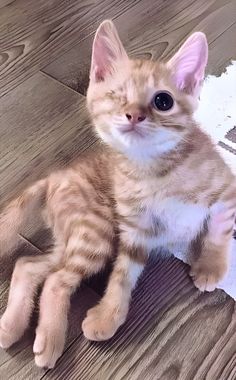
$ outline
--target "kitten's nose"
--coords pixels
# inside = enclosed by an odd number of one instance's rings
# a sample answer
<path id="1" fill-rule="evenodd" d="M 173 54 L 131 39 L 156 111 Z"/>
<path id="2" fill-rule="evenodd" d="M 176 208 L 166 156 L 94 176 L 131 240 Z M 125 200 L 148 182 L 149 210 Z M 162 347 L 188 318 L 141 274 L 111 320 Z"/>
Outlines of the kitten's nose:
<path id="1" fill-rule="evenodd" d="M 134 111 L 127 112 L 125 115 L 127 119 L 128 119 L 131 124 L 136 124 L 145 120 L 146 119 L 146 115 L 145 115 L 144 111 L 140 110 L 132 110 Z"/>

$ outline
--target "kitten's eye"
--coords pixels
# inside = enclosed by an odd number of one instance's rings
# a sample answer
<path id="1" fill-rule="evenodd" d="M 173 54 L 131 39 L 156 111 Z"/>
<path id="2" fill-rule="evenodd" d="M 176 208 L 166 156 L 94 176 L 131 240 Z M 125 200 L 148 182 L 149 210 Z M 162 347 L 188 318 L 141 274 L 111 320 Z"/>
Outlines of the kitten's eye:
<path id="1" fill-rule="evenodd" d="M 162 111 L 167 111 L 171 109 L 173 107 L 174 101 L 171 95 L 167 92 L 160 92 L 156 94 L 155 95 L 153 101 L 154 107 L 159 110 Z"/>

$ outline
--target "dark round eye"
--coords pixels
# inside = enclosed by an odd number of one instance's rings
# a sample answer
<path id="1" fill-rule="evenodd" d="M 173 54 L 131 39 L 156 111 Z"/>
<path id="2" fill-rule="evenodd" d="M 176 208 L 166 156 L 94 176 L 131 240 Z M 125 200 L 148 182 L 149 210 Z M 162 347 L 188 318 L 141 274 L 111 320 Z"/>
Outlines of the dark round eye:
<path id="1" fill-rule="evenodd" d="M 171 95 L 167 92 L 158 92 L 154 97 L 153 103 L 154 103 L 155 108 L 161 111 L 167 111 L 171 109 L 173 107 L 174 101 Z"/>

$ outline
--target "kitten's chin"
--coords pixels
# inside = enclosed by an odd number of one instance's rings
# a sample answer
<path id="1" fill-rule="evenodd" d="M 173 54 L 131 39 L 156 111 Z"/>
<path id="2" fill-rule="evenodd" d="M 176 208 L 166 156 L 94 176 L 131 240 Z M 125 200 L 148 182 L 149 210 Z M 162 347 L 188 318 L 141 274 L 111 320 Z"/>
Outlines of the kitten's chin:
<path id="1" fill-rule="evenodd" d="M 165 153 L 175 148 L 178 142 L 175 140 L 170 140 L 160 143 L 154 138 L 150 136 L 146 136 L 146 138 L 144 138 L 139 135 L 130 134 L 128 135 L 119 134 L 119 136 L 115 136 L 112 134 L 108 134 L 101 132 L 99 134 L 101 139 L 114 150 L 122 154 L 130 160 L 145 166 L 149 164 Z"/>
<path id="2" fill-rule="evenodd" d="M 148 156 L 149 146 L 148 138 L 143 136 L 143 134 L 136 132 L 138 131 L 133 130 L 122 132 L 114 128 L 111 133 L 104 132 L 104 130 L 97 128 L 97 132 L 101 139 L 114 150 L 119 152 L 125 155 L 126 157 L 134 159 L 139 157 L 138 152 L 143 152 L 142 155 Z"/>
<path id="3" fill-rule="evenodd" d="M 140 138 L 144 139 L 148 134 L 145 130 L 145 128 L 141 127 L 141 128 L 136 126 L 128 125 L 120 125 L 117 127 L 115 127 L 117 131 L 117 132 L 121 137 L 124 136 L 124 138 L 131 139 L 140 139 Z"/>
<path id="4" fill-rule="evenodd" d="M 97 131 L 101 139 L 114 150 L 119 152 L 131 160 L 137 161 L 141 164 L 147 164 L 154 159 L 155 160 L 162 155 L 174 149 L 178 144 L 182 138 L 181 133 L 175 133 L 172 131 L 165 128 L 159 128 L 154 134 L 147 131 L 134 128 L 129 128 L 125 125 L 124 128 L 117 128 L 117 126 L 103 123 L 101 126 L 97 125 L 96 126 Z"/>

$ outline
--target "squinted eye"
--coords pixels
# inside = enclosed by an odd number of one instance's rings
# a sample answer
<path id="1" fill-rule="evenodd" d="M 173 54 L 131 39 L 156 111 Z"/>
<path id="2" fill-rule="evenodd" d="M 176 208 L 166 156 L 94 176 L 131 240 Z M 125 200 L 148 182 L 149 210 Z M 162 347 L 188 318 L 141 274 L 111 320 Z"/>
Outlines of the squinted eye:
<path id="1" fill-rule="evenodd" d="M 170 110 L 173 106 L 174 105 L 174 101 L 171 95 L 167 92 L 163 92 L 165 91 L 156 93 L 153 99 L 153 104 L 156 109 L 162 111 L 166 111 Z"/>

